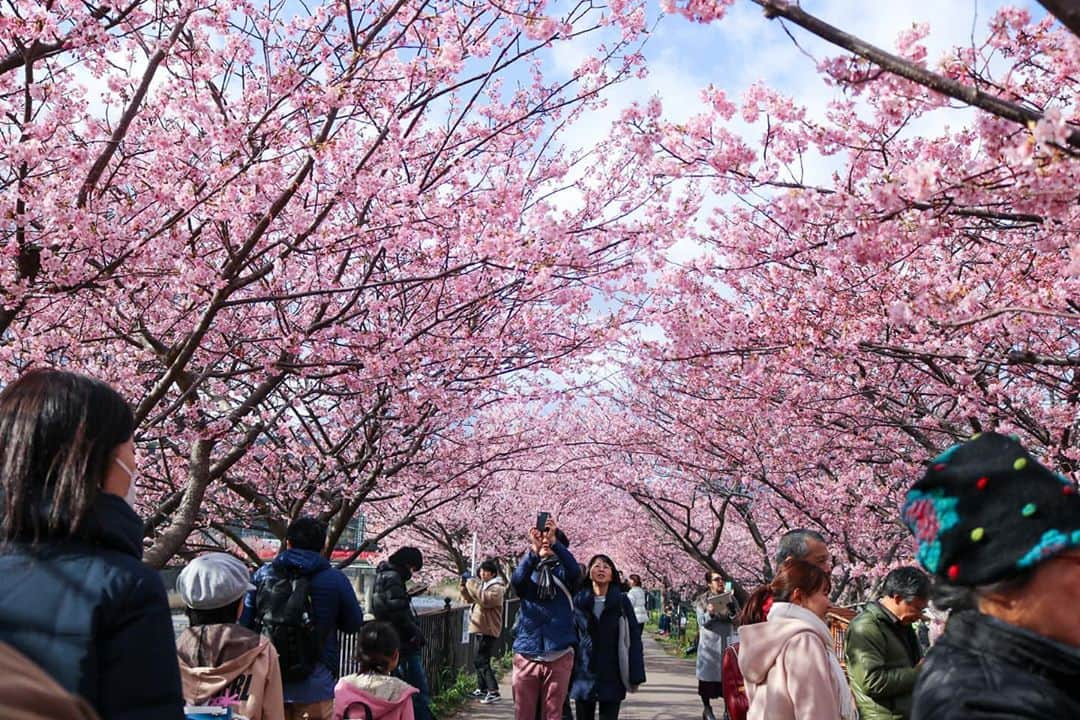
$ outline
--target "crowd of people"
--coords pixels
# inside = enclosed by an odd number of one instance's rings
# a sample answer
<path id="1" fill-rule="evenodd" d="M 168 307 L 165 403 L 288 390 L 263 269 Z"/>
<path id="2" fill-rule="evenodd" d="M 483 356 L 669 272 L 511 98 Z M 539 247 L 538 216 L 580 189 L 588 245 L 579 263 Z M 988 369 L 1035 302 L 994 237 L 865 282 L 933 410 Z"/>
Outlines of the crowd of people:
<path id="1" fill-rule="evenodd" d="M 972 720 L 1080 717 L 1080 617 L 1067 601 L 1080 586 L 1080 503 L 1073 482 L 1042 465 L 1012 436 L 984 432 L 939 454 L 907 493 L 901 517 L 916 539 L 918 566 L 902 566 L 886 574 L 879 593 L 847 626 L 841 666 L 826 619 L 830 610 L 831 558 L 824 535 L 800 528 L 781 537 L 774 579 L 753 591 L 737 614 L 717 612 L 719 575 L 709 574 L 710 589 L 699 601 L 698 689 L 705 707 L 702 718 L 712 720 L 718 674 L 727 717 L 733 720 L 856 720 Z M 929 603 L 949 614 L 944 632 L 927 654 L 912 625 L 924 619 Z M 737 643 L 722 623 L 733 618 L 737 628 Z"/>
<path id="2" fill-rule="evenodd" d="M 32 370 L 0 391 L 0 464 L 3 468 L 0 569 L 0 657 L 5 679 L 0 697 L 0 717 L 23 719 L 178 720 L 218 706 L 249 720 L 328 720 L 349 717 L 396 720 L 430 719 L 426 679 L 418 658 L 423 639 L 404 582 L 423 565 L 418 549 L 403 547 L 377 568 L 372 622 L 367 622 L 351 582 L 324 555 L 328 527 L 316 518 L 300 517 L 287 526 L 284 550 L 253 574 L 236 556 L 219 552 L 197 556 L 181 572 L 175 585 L 189 624 L 177 638 L 162 576 L 142 562 L 143 523 L 133 508 L 138 487 L 132 410 L 114 388 L 91 378 L 60 370 Z M 338 632 L 358 633 L 358 674 L 339 678 Z"/>
<path id="3" fill-rule="evenodd" d="M 530 546 L 513 573 L 510 582 L 521 602 L 514 634 L 512 682 L 515 720 L 563 720 L 576 716 L 577 720 L 615 720 L 628 693 L 633 693 L 646 681 L 640 615 L 634 600 L 633 585 L 624 586 L 616 565 L 608 555 L 596 554 L 584 565 L 579 565 L 569 549 L 569 540 L 549 516 L 543 528 L 530 528 L 528 537 Z"/>
<path id="4" fill-rule="evenodd" d="M 138 487 L 132 410 L 115 390 L 96 380 L 60 370 L 31 370 L 0 391 L 0 458 L 3 505 L 0 515 L 0 669 L 4 678 L 0 707 L 4 718 L 180 719 L 204 706 L 224 707 L 248 720 L 429 720 L 433 717 L 421 651 L 425 642 L 406 582 L 424 566 L 420 550 L 403 546 L 376 568 L 372 615 L 367 623 L 350 581 L 325 558 L 327 527 L 315 518 L 298 518 L 287 527 L 284 550 L 254 573 L 232 554 L 208 553 L 192 559 L 176 580 L 189 625 L 175 640 L 167 594 L 160 575 L 141 562 L 143 525 L 133 506 Z M 902 566 L 887 573 L 877 596 L 849 624 L 841 659 L 829 628 L 832 558 L 824 534 L 796 529 L 780 538 L 773 578 L 737 602 L 732 579 L 711 571 L 696 606 L 699 631 L 696 668 L 703 719 L 836 720 L 935 720 L 1080 717 L 1080 618 L 1068 601 L 1080 587 L 1080 500 L 1072 482 L 1046 468 L 1012 436 L 985 432 L 938 455 L 907 493 L 901 517 L 916 539 L 918 566 Z M 468 624 L 476 645 L 477 697 L 486 705 L 502 700 L 490 660 L 504 626 L 504 598 L 510 588 L 521 599 L 513 635 L 513 699 L 515 720 L 616 720 L 626 697 L 646 681 L 641 629 L 648 616 L 640 577 L 623 578 L 611 557 L 598 553 L 579 566 L 565 534 L 547 513 L 528 533 L 528 547 L 506 585 L 494 560 L 481 563 L 478 577 L 462 577 L 461 595 L 473 605 Z M 912 627 L 932 603 L 950 614 L 944 632 L 927 655 Z M 338 678 L 338 632 L 358 634 L 357 673 Z"/>
<path id="5" fill-rule="evenodd" d="M 188 626 L 175 638 L 169 601 L 161 576 L 142 562 L 143 522 L 133 508 L 138 489 L 134 414 L 121 396 L 105 383 L 64 370 L 31 370 L 0 391 L 0 462 L 3 466 L 0 569 L 7 581 L 0 589 L 0 665 L 5 671 L 0 697 L 0 716 L 21 720 L 75 718 L 180 720 L 223 708 L 246 720 L 431 720 L 429 688 L 421 656 L 424 639 L 406 582 L 424 566 L 418 548 L 401 547 L 377 567 L 372 599 L 373 621 L 367 622 L 351 582 L 326 558 L 327 526 L 313 517 L 299 517 L 287 527 L 283 551 L 252 574 L 239 558 L 219 551 L 196 556 L 180 573 L 175 586 Z M 522 717 L 534 718 L 540 706 L 559 718 L 569 697 L 577 704 L 579 718 L 617 718 L 620 701 L 644 680 L 640 621 L 644 609 L 639 577 L 634 592 L 625 593 L 612 559 L 599 554 L 582 570 L 567 549 L 569 542 L 552 521 L 549 527 L 530 530 L 531 548 L 513 575 L 512 585 L 523 601 L 515 637 L 515 700 Z M 491 661 L 496 639 L 502 635 L 505 584 L 494 561 L 483 562 L 478 577 L 462 581 L 462 596 L 474 604 L 468 625 L 476 640 L 477 693 L 487 704 L 501 700 Z M 357 634 L 357 673 L 339 678 L 339 633 Z"/>

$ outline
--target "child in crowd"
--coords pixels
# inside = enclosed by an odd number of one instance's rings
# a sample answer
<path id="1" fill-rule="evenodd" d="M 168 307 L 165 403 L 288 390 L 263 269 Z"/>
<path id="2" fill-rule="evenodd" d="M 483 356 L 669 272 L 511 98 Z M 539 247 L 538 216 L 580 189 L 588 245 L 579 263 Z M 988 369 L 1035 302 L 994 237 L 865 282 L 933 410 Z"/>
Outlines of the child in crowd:
<path id="1" fill-rule="evenodd" d="M 248 570 L 242 561 L 227 553 L 215 552 L 196 557 L 179 575 L 176 585 L 178 593 L 185 604 L 189 625 L 176 641 L 185 703 L 195 706 L 215 706 L 232 708 L 236 715 L 251 720 L 285 720 L 281 674 L 277 652 L 268 639 L 237 623 L 244 595 L 251 587 Z"/>
<path id="2" fill-rule="evenodd" d="M 334 720 L 355 718 L 362 720 L 415 720 L 411 698 L 418 690 L 400 679 L 391 675 L 397 666 L 400 656 L 400 639 L 393 626 L 385 622 L 369 622 L 364 625 L 360 633 L 358 654 L 359 672 L 340 679 L 335 689 L 335 701 Z"/>
<path id="3" fill-rule="evenodd" d="M 671 628 L 673 609 L 672 605 L 670 603 L 666 603 L 658 620 L 658 627 L 659 635 L 666 636 L 670 634 Z"/>

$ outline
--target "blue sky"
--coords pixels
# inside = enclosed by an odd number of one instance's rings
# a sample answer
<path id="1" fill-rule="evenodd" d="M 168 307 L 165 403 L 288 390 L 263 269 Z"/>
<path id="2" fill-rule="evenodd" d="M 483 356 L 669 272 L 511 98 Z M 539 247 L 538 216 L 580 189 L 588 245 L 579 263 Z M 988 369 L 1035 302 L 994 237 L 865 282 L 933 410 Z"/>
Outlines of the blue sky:
<path id="1" fill-rule="evenodd" d="M 650 1 L 650 27 L 655 20 L 655 28 L 644 47 L 649 73 L 644 79 L 631 79 L 606 91 L 607 107 L 586 117 L 563 135 L 562 142 L 573 148 L 585 149 L 602 140 L 621 109 L 634 101 L 643 102 L 654 95 L 662 98 L 665 119 L 677 122 L 701 111 L 700 90 L 711 84 L 722 89 L 738 105 L 746 88 L 760 80 L 806 106 L 811 117 L 819 117 L 838 90 L 825 84 L 815 67 L 818 61 L 847 53 L 792 24 L 787 25 L 798 45 L 785 33 L 780 21 L 766 19 L 758 6 L 747 0 L 738 0 L 723 19 L 705 24 L 692 22 L 680 16 L 662 16 L 657 2 Z M 932 68 L 954 48 L 984 42 L 988 23 L 1001 7 L 1022 6 L 1038 19 L 1046 13 L 1036 2 L 1005 2 L 1001 0 L 912 0 L 879 4 L 864 0 L 803 0 L 803 9 L 842 29 L 892 52 L 899 34 L 920 22 L 930 23 L 930 34 L 924 41 Z M 556 45 L 546 60 L 549 74 L 560 78 L 578 67 L 599 40 L 593 35 L 572 43 Z M 946 127 L 969 123 L 974 110 L 946 108 L 932 112 L 910 124 L 906 132 L 933 136 Z M 807 159 L 805 181 L 823 183 L 844 160 L 841 156 Z M 690 241 L 679 243 L 668 256 L 676 262 L 695 256 L 701 249 Z M 753 142 L 764 130 L 746 125 L 737 114 L 729 126 Z M 716 197 L 707 201 L 710 208 L 723 206 L 733 199 Z M 572 206 L 574 197 L 569 195 L 561 199 Z"/>
<path id="2" fill-rule="evenodd" d="M 665 118 L 676 122 L 700 111 L 700 90 L 711 84 L 723 89 L 737 105 L 748 86 L 760 80 L 807 106 L 811 116 L 819 115 L 838 90 L 825 84 L 816 70 L 816 61 L 845 54 L 843 50 L 820 40 L 794 25 L 787 25 L 798 45 L 785 33 L 779 21 L 766 19 L 758 6 L 747 0 L 738 0 L 724 19 L 706 24 L 694 23 L 680 16 L 661 17 L 656 1 L 651 3 L 652 19 L 659 19 L 644 49 L 650 71 L 646 78 L 630 80 L 608 91 L 608 107 L 580 121 L 562 140 L 569 145 L 585 149 L 602 138 L 623 106 L 657 95 L 663 100 Z M 1002 6 L 1024 6 L 1036 20 L 1046 13 L 1036 2 L 1004 2 L 1000 0 L 908 0 L 904 2 L 876 3 L 865 0 L 803 0 L 801 8 L 844 30 L 887 50 L 894 50 L 898 35 L 918 23 L 929 22 L 931 34 L 923 41 L 928 50 L 928 62 L 932 68 L 955 47 L 981 43 L 987 35 L 987 24 Z M 588 38 L 569 47 L 558 45 L 547 62 L 552 73 L 561 75 L 577 68 L 597 39 Z M 957 125 L 969 121 L 974 109 L 941 109 L 910 125 L 909 132 L 934 134 L 948 124 Z M 680 264 L 706 251 L 690 239 L 679 242 L 668 254 L 669 261 Z M 818 158 L 807 174 L 810 180 L 831 174 L 843 158 Z M 746 125 L 736 116 L 730 124 L 751 139 L 761 130 Z M 706 200 L 706 210 L 725 207 L 733 198 L 715 197 Z M 642 335 L 656 340 L 662 336 L 657 328 L 642 328 Z M 611 368 L 601 362 L 600 376 Z M 596 311 L 603 312 L 607 305 L 599 303 Z"/>
<path id="3" fill-rule="evenodd" d="M 608 94 L 611 108 L 576 130 L 583 145 L 600 136 L 618 110 L 629 102 L 659 95 L 664 101 L 665 115 L 674 121 L 698 111 L 700 90 L 711 83 L 724 90 L 736 102 L 748 86 L 758 79 L 806 104 L 813 111 L 822 107 L 835 90 L 824 85 L 806 51 L 816 60 L 844 54 L 841 50 L 792 25 L 787 25 L 799 44 L 798 48 L 785 33 L 779 21 L 766 19 L 758 6 L 747 0 L 737 0 L 724 19 L 707 24 L 693 23 L 680 16 L 662 16 L 656 3 L 651 3 L 651 19 L 660 19 L 644 49 L 650 71 L 648 78 L 625 82 Z M 950 47 L 970 44 L 973 36 L 979 41 L 986 36 L 987 23 L 999 8 L 1012 5 L 1026 7 L 1036 19 L 1046 13 L 1036 2 L 1003 2 L 999 0 L 908 0 L 904 2 L 880 3 L 863 0 L 803 0 L 803 9 L 865 40 L 892 50 L 899 33 L 920 22 L 928 22 L 932 31 L 926 41 L 931 65 L 943 56 Z M 589 38 L 572 47 L 559 46 L 550 59 L 552 70 L 561 73 L 577 67 L 596 38 Z"/>

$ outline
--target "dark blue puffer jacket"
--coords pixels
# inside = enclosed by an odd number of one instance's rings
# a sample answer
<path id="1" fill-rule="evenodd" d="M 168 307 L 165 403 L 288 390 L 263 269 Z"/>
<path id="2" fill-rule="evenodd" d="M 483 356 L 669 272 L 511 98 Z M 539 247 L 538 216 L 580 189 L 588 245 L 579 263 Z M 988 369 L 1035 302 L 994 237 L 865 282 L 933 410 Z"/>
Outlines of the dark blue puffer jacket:
<path id="1" fill-rule="evenodd" d="M 305 681 L 284 684 L 284 700 L 291 703 L 313 703 L 333 698 L 337 672 L 339 647 L 337 631 L 348 633 L 358 632 L 363 624 L 363 612 L 350 582 L 340 570 L 333 568 L 325 556 L 313 551 L 291 548 L 282 552 L 270 563 L 258 569 L 252 580 L 257 587 L 276 570 L 291 568 L 310 577 L 310 588 L 315 624 L 326 639 L 323 648 L 323 661 Z M 245 598 L 241 623 L 252 628 L 255 623 L 255 599 L 257 591 L 249 591 Z"/>
<path id="2" fill-rule="evenodd" d="M 537 554 L 530 550 L 522 559 L 512 575 L 511 583 L 521 601 L 515 639 L 513 645 L 514 652 L 527 657 L 535 657 L 567 648 L 576 643 L 577 638 L 571 601 L 561 590 L 557 590 L 553 599 L 541 600 L 537 597 L 536 568 L 540 560 Z M 553 572 L 571 592 L 579 580 L 580 570 L 577 562 L 571 553 L 558 542 L 551 546 L 560 561 Z"/>
<path id="3" fill-rule="evenodd" d="M 45 541 L 33 548 L 15 543 L 0 553 L 0 638 L 34 661 L 66 689 L 85 697 L 105 720 L 180 720 L 183 716 L 183 704 L 173 628 L 165 588 L 158 572 L 142 563 L 143 522 L 121 497 L 100 493 L 93 506 L 81 540 Z"/>
<path id="4" fill-rule="evenodd" d="M 581 591 L 574 597 L 578 626 L 582 628 L 570 695 L 575 700 L 610 702 L 623 700 L 628 692 L 621 679 L 620 661 L 620 617 L 627 617 L 629 637 L 629 655 L 628 659 L 629 681 L 633 687 L 646 681 L 643 651 L 639 628 L 632 605 L 622 590 L 613 584 L 608 587 L 603 610 L 598 620 L 594 613 L 596 597 L 590 588 Z"/>

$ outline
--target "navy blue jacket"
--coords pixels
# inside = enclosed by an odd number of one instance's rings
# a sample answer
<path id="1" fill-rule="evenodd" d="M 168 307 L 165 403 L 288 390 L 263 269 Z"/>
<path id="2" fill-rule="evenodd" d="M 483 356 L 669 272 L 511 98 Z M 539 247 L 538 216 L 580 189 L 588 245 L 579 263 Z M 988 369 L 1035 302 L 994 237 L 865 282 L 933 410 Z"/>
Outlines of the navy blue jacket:
<path id="1" fill-rule="evenodd" d="M 536 553 L 529 551 L 521 560 L 511 577 L 511 583 L 521 601 L 515 638 L 513 645 L 514 652 L 530 658 L 565 649 L 577 643 L 577 637 L 571 600 L 558 588 L 554 597 L 548 600 L 541 600 L 537 597 L 536 568 L 540 560 Z M 577 562 L 569 550 L 558 543 L 553 543 L 552 548 L 560 561 L 553 572 L 572 593 L 581 574 Z"/>
<path id="2" fill-rule="evenodd" d="M 166 592 L 158 572 L 142 563 L 143 522 L 121 497 L 100 492 L 89 515 L 82 538 L 40 542 L 35 548 L 15 543 L 6 548 L 0 558 L 0 638 L 30 658 L 68 690 L 87 698 L 104 720 L 180 720 L 183 716 L 183 703 L 173 627 Z"/>
<path id="3" fill-rule="evenodd" d="M 310 578 L 310 590 L 315 624 L 324 638 L 322 662 L 305 681 L 286 683 L 283 688 L 285 701 L 292 703 L 313 703 L 333 698 L 338 668 L 339 645 L 336 632 L 354 633 L 359 631 L 363 623 L 363 612 L 351 583 L 341 571 L 331 566 L 326 557 L 313 551 L 291 548 L 282 552 L 271 563 L 257 569 L 252 580 L 257 588 L 277 569 L 294 569 Z M 256 589 L 245 596 L 241 624 L 254 628 L 256 616 L 255 609 Z"/>
<path id="4" fill-rule="evenodd" d="M 639 628 L 632 605 L 620 588 L 612 584 L 607 591 L 604 608 L 598 620 L 594 613 L 595 596 L 591 588 L 581 590 L 574 598 L 578 627 L 582 629 L 570 693 L 571 699 L 603 702 L 622 701 L 628 691 L 622 682 L 619 658 L 620 639 L 619 634 L 620 617 L 624 617 L 628 620 L 629 640 L 629 681 L 634 687 L 645 682 L 644 657 Z"/>

